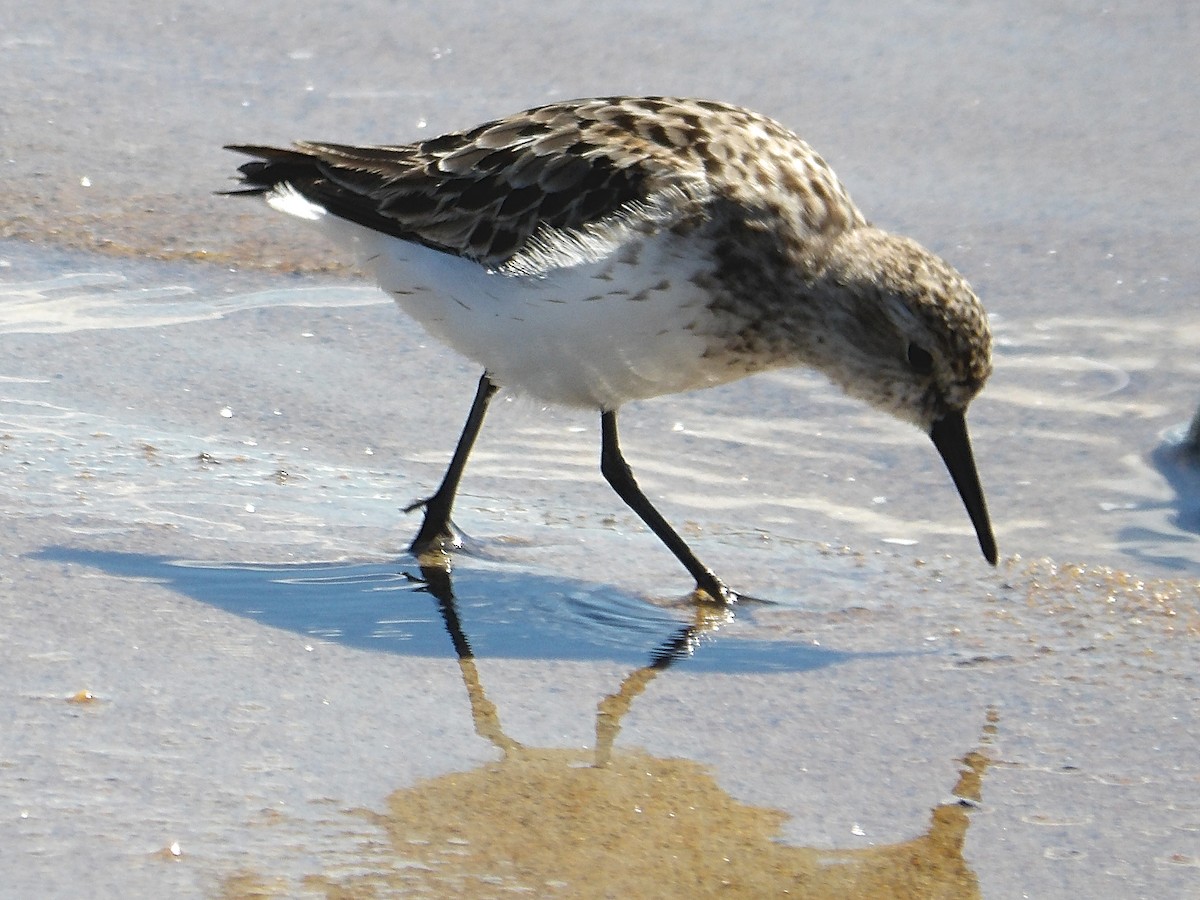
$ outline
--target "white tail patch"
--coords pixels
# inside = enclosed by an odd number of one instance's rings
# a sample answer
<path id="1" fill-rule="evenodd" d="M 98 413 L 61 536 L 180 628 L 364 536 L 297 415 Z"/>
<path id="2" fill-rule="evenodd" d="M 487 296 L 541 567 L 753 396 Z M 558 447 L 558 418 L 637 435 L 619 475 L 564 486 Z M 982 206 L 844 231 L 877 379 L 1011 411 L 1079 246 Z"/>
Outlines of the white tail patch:
<path id="1" fill-rule="evenodd" d="M 265 199 L 269 206 L 276 210 L 305 220 L 318 221 L 328 213 L 325 207 L 313 202 L 298 191 L 289 183 L 282 181 L 265 194 Z"/>

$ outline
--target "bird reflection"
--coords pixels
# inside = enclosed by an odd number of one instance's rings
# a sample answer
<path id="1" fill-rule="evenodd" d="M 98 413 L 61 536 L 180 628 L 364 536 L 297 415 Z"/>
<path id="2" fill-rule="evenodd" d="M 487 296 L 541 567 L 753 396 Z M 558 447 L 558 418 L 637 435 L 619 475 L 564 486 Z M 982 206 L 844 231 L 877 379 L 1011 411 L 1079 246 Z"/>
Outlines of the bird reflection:
<path id="1" fill-rule="evenodd" d="M 505 734 L 500 723 L 496 707 L 486 696 L 479 677 L 472 648 L 461 624 L 448 568 L 422 565 L 419 591 L 427 592 L 436 599 L 444 625 L 453 645 L 469 700 L 476 733 L 502 750 L 506 756 L 513 751 L 522 749 L 522 745 Z"/>
<path id="2" fill-rule="evenodd" d="M 978 804 L 998 718 L 991 710 L 977 749 L 966 753 L 953 798 L 933 809 L 926 832 L 907 841 L 838 851 L 789 845 L 779 840 L 788 812 L 741 803 L 724 790 L 708 765 L 679 755 L 661 756 L 615 743 L 632 705 L 660 674 L 686 658 L 691 671 L 781 673 L 792 678 L 852 659 L 854 655 L 787 642 L 715 634 L 734 619 L 728 610 L 712 604 L 695 605 L 689 622 L 655 616 L 650 629 L 636 615 L 626 635 L 632 639 L 654 632 L 656 643 L 596 706 L 594 748 L 526 745 L 509 737 L 482 685 L 470 637 L 491 656 L 523 660 L 523 672 L 535 672 L 548 660 L 600 661 L 602 667 L 629 654 L 603 642 L 592 656 L 574 652 L 586 636 L 577 628 L 569 633 L 577 644 L 563 644 L 561 629 L 527 629 L 514 607 L 541 624 L 574 598 L 574 586 L 461 572 L 461 588 L 472 613 L 486 613 L 468 637 L 449 571 L 432 566 L 414 575 L 391 564 L 284 565 L 187 563 L 158 557 L 48 547 L 39 557 L 93 566 L 118 576 L 151 579 L 202 601 L 272 626 L 378 651 L 380 626 L 402 624 L 404 633 L 391 644 L 413 656 L 443 655 L 448 634 L 468 696 L 474 733 L 500 751 L 500 759 L 396 788 L 374 824 L 385 830 L 390 849 L 381 856 L 373 839 L 362 843 L 363 857 L 304 880 L 303 893 L 325 884 L 329 896 L 493 896 L 513 890 L 541 896 L 552 883 L 577 896 L 660 896 L 664 885 L 691 884 L 701 893 L 721 887 L 728 896 L 887 897 L 978 897 L 978 881 L 961 854 L 972 810 Z M 249 876 L 226 886 L 225 896 L 260 896 L 298 893 Z M 433 596 L 439 616 L 421 616 L 407 606 L 413 590 Z M 396 736 L 409 753 L 428 749 L 421 728 Z M 872 792 L 890 773 L 868 770 L 860 773 Z M 539 644 L 529 656 L 519 656 L 517 640 Z M 450 731 L 453 742 L 470 741 L 469 732 Z M 802 766 L 803 744 L 795 748 Z"/>
<path id="3" fill-rule="evenodd" d="M 932 810 L 927 831 L 907 841 L 842 850 L 790 846 L 778 840 L 788 814 L 779 810 L 742 804 L 726 793 L 703 763 L 613 746 L 623 719 L 635 699 L 665 670 L 696 651 L 730 617 L 726 611 L 705 604 L 598 704 L 595 750 L 524 745 L 504 734 L 496 709 L 483 692 L 470 643 L 459 617 L 450 571 L 423 567 L 416 589 L 433 595 L 454 648 L 468 695 L 476 733 L 501 751 L 501 758 L 471 770 L 453 772 L 395 790 L 378 820 L 397 859 L 389 865 L 378 854 L 358 862 L 363 874 L 309 876 L 306 886 L 323 885 L 331 896 L 388 895 L 497 895 L 510 892 L 541 894 L 549 884 L 574 896 L 657 896 L 685 884 L 702 893 L 718 886 L 731 897 L 801 895 L 819 900 L 847 897 L 978 898 L 979 882 L 962 854 L 971 811 L 977 807 L 999 716 L 989 709 L 978 749 L 966 752 L 952 798 Z M 264 886 L 257 881 L 236 885 L 245 894 Z"/>
<path id="4" fill-rule="evenodd" d="M 684 624 L 650 652 L 647 664 L 632 671 L 622 682 L 618 689 L 600 702 L 596 719 L 596 741 L 594 765 L 603 768 L 611 762 L 613 745 L 621 727 L 621 721 L 636 699 L 657 676 L 678 661 L 692 656 L 702 644 L 704 637 L 733 621 L 733 611 L 727 607 L 699 603 L 693 605 L 692 622 Z M 460 619 L 449 566 L 421 564 L 417 590 L 430 594 L 437 602 L 439 612 L 454 649 L 469 699 L 476 732 L 507 754 L 523 746 L 502 731 L 495 705 L 487 698 L 480 681 L 473 651 Z"/>

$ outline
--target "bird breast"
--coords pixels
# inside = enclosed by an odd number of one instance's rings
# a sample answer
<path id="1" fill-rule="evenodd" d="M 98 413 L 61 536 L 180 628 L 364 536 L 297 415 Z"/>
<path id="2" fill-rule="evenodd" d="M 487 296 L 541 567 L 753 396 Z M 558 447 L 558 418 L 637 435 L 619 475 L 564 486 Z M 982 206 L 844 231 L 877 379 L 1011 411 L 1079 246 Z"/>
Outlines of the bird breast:
<path id="1" fill-rule="evenodd" d="M 695 237 L 664 231 L 632 239 L 605 258 L 557 268 L 538 275 L 507 274 L 449 254 L 387 236 L 329 216 L 320 223 L 339 232 L 335 237 L 354 246 L 360 262 L 399 305 L 434 337 L 487 369 L 496 383 L 547 402 L 609 411 L 629 401 L 716 385 L 742 377 L 764 367 L 740 355 L 720 337 L 731 333 L 728 314 L 710 309 L 711 294 L 705 287 L 713 263 Z"/>

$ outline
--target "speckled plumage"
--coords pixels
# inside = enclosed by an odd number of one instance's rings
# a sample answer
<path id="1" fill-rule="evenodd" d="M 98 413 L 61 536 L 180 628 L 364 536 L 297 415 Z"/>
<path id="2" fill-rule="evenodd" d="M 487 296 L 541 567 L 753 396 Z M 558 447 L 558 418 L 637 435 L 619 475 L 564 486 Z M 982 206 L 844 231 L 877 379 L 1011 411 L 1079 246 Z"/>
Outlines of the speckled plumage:
<path id="1" fill-rule="evenodd" d="M 991 338 L 985 313 L 967 283 L 952 267 L 914 242 L 871 227 L 827 164 L 801 138 L 771 119 L 721 102 L 655 97 L 618 97 L 556 103 L 418 143 L 377 148 L 303 142 L 288 150 L 254 146 L 232 147 L 258 159 L 242 165 L 243 192 L 264 194 L 271 206 L 319 222 L 357 247 L 360 260 L 403 307 L 435 335 L 484 366 L 493 383 L 527 391 L 546 400 L 598 408 L 607 416 L 629 400 L 717 384 L 770 368 L 799 365 L 817 367 L 850 393 L 931 432 L 968 506 L 986 556 L 995 552 L 962 417 L 991 372 Z"/>

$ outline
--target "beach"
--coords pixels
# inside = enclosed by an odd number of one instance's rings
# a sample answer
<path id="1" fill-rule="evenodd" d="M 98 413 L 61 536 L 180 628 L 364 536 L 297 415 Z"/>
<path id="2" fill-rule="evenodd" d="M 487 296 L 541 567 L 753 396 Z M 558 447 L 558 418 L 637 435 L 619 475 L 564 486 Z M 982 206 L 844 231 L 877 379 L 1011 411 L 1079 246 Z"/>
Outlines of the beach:
<path id="1" fill-rule="evenodd" d="M 365 3 L 338 9 L 210 3 L 155 15 L 108 3 L 85 11 L 54 2 L 5 12 L 0 23 L 0 157 L 7 197 L 0 227 L 0 716 L 1 896 L 254 896 L 759 895 L 965 897 L 1200 896 L 1197 661 L 1200 651 L 1200 469 L 1178 446 L 1200 399 L 1197 234 L 1196 14 L 1183 8 L 870 6 L 522 5 L 513 8 Z M 441 580 L 404 551 L 420 520 L 401 511 L 438 485 L 480 372 L 427 336 L 317 234 L 257 203 L 225 196 L 239 160 L 223 143 L 405 143 L 559 98 L 630 93 L 713 97 L 753 107 L 791 126 L 824 156 L 873 223 L 916 238 L 966 274 L 992 316 L 996 372 L 970 411 L 972 438 L 1001 553 L 995 570 L 983 561 L 956 493 L 924 435 L 865 409 L 809 371 L 775 372 L 705 391 L 631 404 L 623 413 L 623 447 L 647 494 L 731 587 L 769 602 L 708 614 L 687 602 L 688 577 L 599 477 L 598 417 L 501 394 L 480 439 L 455 516 L 476 546 Z"/>

